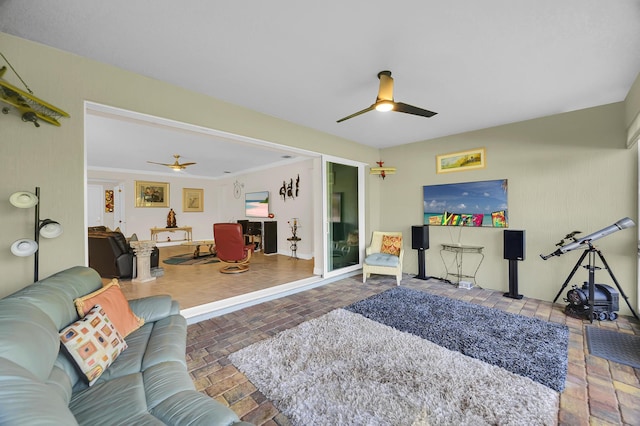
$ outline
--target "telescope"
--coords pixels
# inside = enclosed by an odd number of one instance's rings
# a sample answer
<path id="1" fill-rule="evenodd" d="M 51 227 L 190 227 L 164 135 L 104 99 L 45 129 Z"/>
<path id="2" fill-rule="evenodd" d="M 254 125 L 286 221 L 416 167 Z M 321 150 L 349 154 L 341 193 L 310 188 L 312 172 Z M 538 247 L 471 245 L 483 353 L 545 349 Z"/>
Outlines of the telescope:
<path id="1" fill-rule="evenodd" d="M 613 224 L 598 231 L 579 239 L 573 237 L 574 242 L 562 246 L 555 251 L 545 256 L 541 254 L 540 257 L 544 260 L 554 256 L 559 256 L 565 253 L 582 247 L 586 244 L 590 246 L 591 242 L 609 235 L 620 230 L 635 226 L 634 221 L 628 217 L 621 219 Z"/>

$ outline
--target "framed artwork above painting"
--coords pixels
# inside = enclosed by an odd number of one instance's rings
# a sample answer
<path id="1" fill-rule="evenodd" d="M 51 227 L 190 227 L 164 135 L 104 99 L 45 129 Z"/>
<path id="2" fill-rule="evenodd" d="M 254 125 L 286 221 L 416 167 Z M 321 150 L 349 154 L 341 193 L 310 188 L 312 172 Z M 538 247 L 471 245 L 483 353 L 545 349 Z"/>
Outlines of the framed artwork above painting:
<path id="1" fill-rule="evenodd" d="M 135 207 L 169 207 L 169 183 L 163 182 L 135 181 Z"/>
<path id="2" fill-rule="evenodd" d="M 470 150 L 451 153 L 436 156 L 436 173 L 444 173 L 480 169 L 485 168 L 486 148 L 478 148 Z"/>
<path id="3" fill-rule="evenodd" d="M 204 191 L 203 189 L 189 188 L 183 188 L 183 212 L 203 212 L 203 195 Z"/>

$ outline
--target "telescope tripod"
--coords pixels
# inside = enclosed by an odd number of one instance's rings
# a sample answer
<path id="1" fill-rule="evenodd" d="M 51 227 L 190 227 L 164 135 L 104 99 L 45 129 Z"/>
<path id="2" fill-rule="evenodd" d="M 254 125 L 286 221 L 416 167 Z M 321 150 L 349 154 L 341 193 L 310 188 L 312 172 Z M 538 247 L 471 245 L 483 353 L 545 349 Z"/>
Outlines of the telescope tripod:
<path id="1" fill-rule="evenodd" d="M 626 295 L 622 289 L 600 250 L 596 249 L 593 245 L 589 244 L 589 249 L 585 250 L 569 275 L 561 287 L 553 302 L 554 304 L 575 274 L 587 255 L 589 256 L 588 263 L 589 264 L 582 266 L 588 270 L 588 297 L 589 309 L 588 313 L 590 321 L 593 322 L 593 314 L 595 294 L 595 271 L 603 268 L 595 266 L 596 254 L 597 254 L 616 286 L 620 294 L 624 299 L 627 305 L 636 319 L 640 320 L 640 319 L 630 304 Z"/>

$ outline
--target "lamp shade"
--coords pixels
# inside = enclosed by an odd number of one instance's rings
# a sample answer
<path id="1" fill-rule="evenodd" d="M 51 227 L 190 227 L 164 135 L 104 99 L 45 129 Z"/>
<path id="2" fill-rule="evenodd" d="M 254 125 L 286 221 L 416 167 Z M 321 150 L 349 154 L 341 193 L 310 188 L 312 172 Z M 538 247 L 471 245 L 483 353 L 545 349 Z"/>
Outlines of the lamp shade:
<path id="1" fill-rule="evenodd" d="M 36 206 L 38 203 L 38 197 L 34 194 L 30 192 L 24 191 L 20 191 L 12 194 L 9 199 L 10 203 L 16 207 L 21 208 L 30 208 Z"/>
<path id="2" fill-rule="evenodd" d="M 11 246 L 11 251 L 15 256 L 24 257 L 32 255 L 36 253 L 38 249 L 38 244 L 33 240 L 26 239 L 22 239 L 14 242 Z"/>
<path id="3" fill-rule="evenodd" d="M 59 223 L 54 221 L 50 219 L 46 219 L 41 221 L 39 233 L 42 237 L 47 238 L 55 238 L 59 236 L 63 233 L 63 228 Z"/>

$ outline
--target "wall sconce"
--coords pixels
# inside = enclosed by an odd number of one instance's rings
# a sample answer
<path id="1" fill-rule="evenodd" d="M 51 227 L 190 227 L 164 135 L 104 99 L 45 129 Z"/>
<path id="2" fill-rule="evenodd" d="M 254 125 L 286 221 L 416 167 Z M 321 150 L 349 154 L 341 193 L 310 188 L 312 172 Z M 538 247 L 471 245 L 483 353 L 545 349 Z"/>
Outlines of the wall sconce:
<path id="1" fill-rule="evenodd" d="M 38 281 L 39 251 L 39 237 L 50 238 L 55 238 L 59 236 L 63 233 L 63 228 L 59 223 L 50 219 L 40 219 L 39 213 L 40 188 L 36 187 L 35 194 L 25 191 L 17 192 L 11 195 L 9 200 L 12 205 L 19 208 L 30 208 L 35 207 L 34 239 L 21 239 L 14 242 L 11 246 L 11 251 L 15 256 L 24 257 L 34 255 L 34 282 Z"/>
<path id="2" fill-rule="evenodd" d="M 385 167 L 383 166 L 384 162 L 382 161 L 377 161 L 379 162 L 375 162 L 380 166 L 378 167 L 371 167 L 370 170 L 370 174 L 376 175 L 380 175 L 381 179 L 385 179 L 386 175 L 391 174 L 395 174 L 396 172 L 396 168 L 394 167 Z"/>

